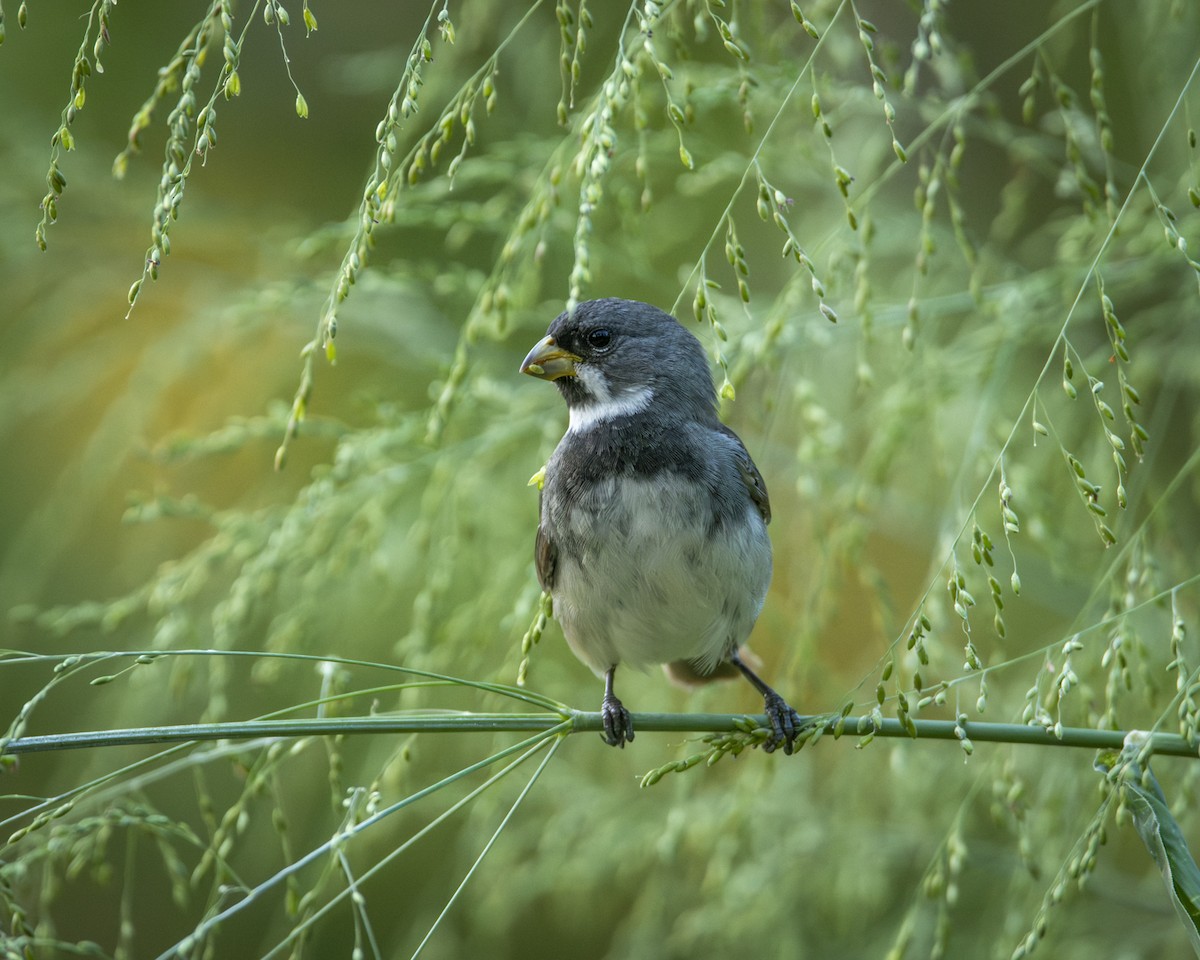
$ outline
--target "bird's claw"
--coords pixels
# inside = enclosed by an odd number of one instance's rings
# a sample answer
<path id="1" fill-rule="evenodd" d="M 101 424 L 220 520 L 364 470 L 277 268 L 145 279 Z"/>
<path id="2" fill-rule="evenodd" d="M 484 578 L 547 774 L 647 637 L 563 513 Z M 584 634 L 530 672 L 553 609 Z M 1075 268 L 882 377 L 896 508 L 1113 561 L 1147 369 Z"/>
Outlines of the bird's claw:
<path id="1" fill-rule="evenodd" d="M 606 694 L 602 702 L 601 712 L 603 725 L 602 739 L 611 746 L 624 747 L 625 743 L 634 739 L 634 733 L 631 715 L 618 698 L 612 695 Z"/>
<path id="2" fill-rule="evenodd" d="M 798 713 L 778 694 L 773 691 L 764 696 L 764 710 L 771 728 L 771 734 L 763 744 L 764 751 L 770 753 L 782 745 L 785 755 L 792 755 L 795 741 L 802 729 L 803 725 Z"/>

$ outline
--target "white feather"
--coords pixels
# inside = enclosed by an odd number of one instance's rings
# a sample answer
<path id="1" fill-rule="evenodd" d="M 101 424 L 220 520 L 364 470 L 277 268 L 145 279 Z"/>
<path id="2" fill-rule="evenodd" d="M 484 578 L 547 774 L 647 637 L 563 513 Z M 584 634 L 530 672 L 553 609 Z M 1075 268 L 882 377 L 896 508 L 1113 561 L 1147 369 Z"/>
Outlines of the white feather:
<path id="1" fill-rule="evenodd" d="M 653 392 L 650 387 L 644 386 L 616 397 L 612 395 L 606 379 L 598 371 L 580 364 L 578 376 L 587 389 L 594 401 L 585 407 L 576 406 L 570 407 L 568 431 L 574 433 L 583 432 L 596 423 L 639 412 L 647 408 L 653 399 Z"/>
<path id="2" fill-rule="evenodd" d="M 618 662 L 640 668 L 681 659 L 700 661 L 702 672 L 716 665 L 747 638 L 762 607 L 771 574 L 771 550 L 764 523 L 756 508 L 748 502 L 746 524 L 725 524 L 710 538 L 707 492 L 682 479 L 660 475 L 650 479 L 609 479 L 595 502 L 608 504 L 603 512 L 576 509 L 562 519 L 571 533 L 592 546 L 580 558 L 559 557 L 554 593 L 555 613 L 575 654 L 599 675 Z"/>

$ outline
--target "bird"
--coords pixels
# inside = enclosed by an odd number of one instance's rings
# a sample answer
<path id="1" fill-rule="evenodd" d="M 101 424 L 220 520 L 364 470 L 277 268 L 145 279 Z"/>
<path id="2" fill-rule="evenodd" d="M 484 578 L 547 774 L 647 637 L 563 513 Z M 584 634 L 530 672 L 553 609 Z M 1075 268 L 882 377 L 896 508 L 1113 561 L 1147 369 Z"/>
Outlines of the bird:
<path id="1" fill-rule="evenodd" d="M 763 698 L 770 729 L 762 747 L 790 754 L 802 728 L 799 714 L 747 664 L 742 648 L 763 606 L 772 574 L 772 551 L 767 529 L 772 514 L 765 481 L 739 437 L 718 418 L 717 397 L 704 346 L 668 312 L 643 302 L 606 297 L 582 302 L 560 314 L 521 362 L 520 372 L 555 384 L 566 403 L 569 419 L 566 431 L 543 470 L 534 553 L 537 576 L 570 648 L 606 684 L 601 709 L 604 741 L 622 747 L 636 736 L 631 716 L 614 691 L 614 677 L 619 665 L 642 669 L 662 663 L 669 678 L 687 685 L 742 674 Z"/>

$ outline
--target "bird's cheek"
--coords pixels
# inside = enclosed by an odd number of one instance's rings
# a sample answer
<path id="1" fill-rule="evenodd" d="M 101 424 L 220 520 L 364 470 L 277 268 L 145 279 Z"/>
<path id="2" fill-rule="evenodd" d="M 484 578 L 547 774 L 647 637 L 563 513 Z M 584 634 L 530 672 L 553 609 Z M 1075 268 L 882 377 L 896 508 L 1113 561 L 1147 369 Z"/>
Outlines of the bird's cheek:
<path id="1" fill-rule="evenodd" d="M 595 365 L 582 361 L 575 365 L 575 375 L 582 386 L 594 402 L 601 404 L 609 402 L 612 398 L 612 392 L 607 378 Z"/>

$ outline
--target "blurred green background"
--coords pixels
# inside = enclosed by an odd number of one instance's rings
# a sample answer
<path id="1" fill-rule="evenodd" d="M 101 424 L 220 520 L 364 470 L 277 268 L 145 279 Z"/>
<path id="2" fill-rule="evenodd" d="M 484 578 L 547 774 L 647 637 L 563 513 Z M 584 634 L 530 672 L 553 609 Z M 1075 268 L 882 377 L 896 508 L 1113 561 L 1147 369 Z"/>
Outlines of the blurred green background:
<path id="1" fill-rule="evenodd" d="M 702 276 L 714 311 L 694 327 L 737 392 L 723 414 L 747 442 L 772 491 L 776 578 L 752 643 L 767 676 L 802 712 L 919 710 L 921 716 L 1186 732 L 1196 725 L 1198 305 L 1195 119 L 1197 8 L 1189 3 L 800 4 L 818 43 L 785 4 L 448 4 L 453 43 L 436 26 L 441 4 L 318 4 L 309 38 L 297 3 L 281 36 L 309 118 L 298 118 L 277 31 L 261 3 L 233 5 L 241 96 L 222 98 L 219 17 L 197 87 L 201 104 L 216 90 L 218 144 L 192 168 L 170 249 L 128 317 L 127 289 L 143 272 L 174 91 L 160 104 L 122 181 L 110 173 L 131 121 L 205 6 L 128 0 L 105 10 L 110 38 L 57 164 L 67 182 L 43 253 L 33 243 L 51 150 L 85 29 L 97 37 L 85 7 L 30 5 L 24 30 L 9 0 L 0 55 L 0 463 L 0 596 L 5 648 L 45 657 L 0 658 L 0 707 L 20 735 L 258 717 L 336 694 L 323 716 L 414 710 L 514 710 L 519 703 L 468 687 L 405 687 L 388 664 L 513 685 L 539 597 L 531 561 L 537 495 L 526 483 L 553 449 L 567 418 L 556 392 L 515 370 L 570 294 L 573 266 L 588 259 L 580 295 L 644 298 L 689 320 Z M 566 739 L 423 950 L 427 957 L 1010 957 L 1034 929 L 1046 956 L 1182 957 L 1189 943 L 1150 858 L 1083 751 L 1017 747 L 826 739 L 790 758 L 750 752 L 639 788 L 643 773 L 706 749 L 699 736 L 643 734 L 622 752 L 587 734 Z M 0 955 L 154 957 L 345 826 L 521 739 L 514 733 L 313 738 L 280 745 L 218 743 L 159 758 L 145 746 L 27 755 L 1 775 Z M 529 762 L 368 877 L 364 875 L 487 775 L 436 791 L 271 886 L 202 941 L 195 956 L 412 956 L 533 771 Z M 430 42 L 414 113 L 396 125 L 397 157 L 453 116 L 444 156 L 393 192 L 395 217 L 369 217 L 370 257 L 338 312 L 338 364 L 317 357 L 308 418 L 273 471 L 309 341 L 353 245 L 380 124 L 425 24 Z M 622 698 L 635 712 L 758 710 L 748 686 L 677 691 L 657 673 L 623 676 Z M 529 659 L 527 690 L 591 711 L 602 690 L 550 626 Z M 1154 767 L 1191 842 L 1198 764 L 1162 758 Z M 494 54 L 494 108 L 475 80 L 473 141 L 450 182 L 447 163 L 465 144 L 459 94 Z M 108 650 L 238 652 L 98 663 L 53 672 L 67 655 Z M 370 663 L 332 666 L 265 655 L 341 656 Z M 362 900 L 314 912 L 353 883 Z M 1105 321 L 1098 276 L 1125 339 Z M 804 255 L 786 255 L 777 213 Z M 1000 487 L 1017 515 L 1006 538 Z M 1151 438 L 1138 458 L 1135 420 Z"/>

